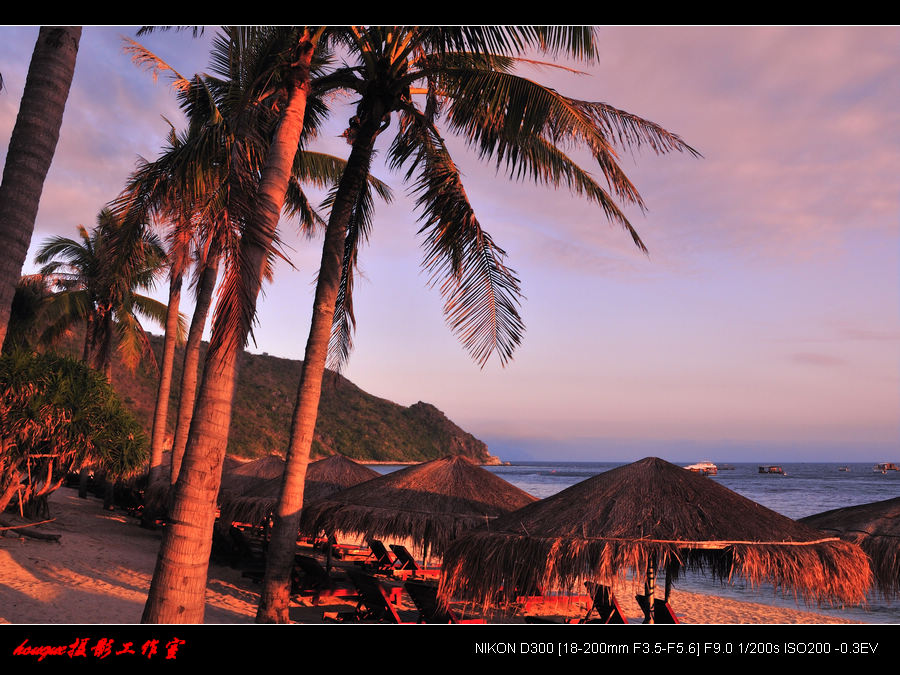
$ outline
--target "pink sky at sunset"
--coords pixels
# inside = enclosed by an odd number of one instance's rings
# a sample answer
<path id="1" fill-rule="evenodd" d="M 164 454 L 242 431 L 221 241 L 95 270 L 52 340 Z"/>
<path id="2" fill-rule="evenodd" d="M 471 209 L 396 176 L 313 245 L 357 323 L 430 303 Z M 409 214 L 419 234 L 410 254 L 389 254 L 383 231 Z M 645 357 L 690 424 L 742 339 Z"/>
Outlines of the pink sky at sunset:
<path id="1" fill-rule="evenodd" d="M 572 97 L 605 102 L 658 123 L 700 151 L 704 158 L 623 150 L 622 165 L 646 201 L 648 212 L 627 211 L 651 253 L 642 255 L 621 228 L 609 224 L 597 208 L 573 195 L 515 182 L 450 142 L 477 214 L 523 282 L 526 336 L 513 361 L 503 369 L 496 359 L 480 370 L 444 325 L 441 297 L 422 271 L 416 214 L 400 178 L 379 164 L 372 172 L 394 188 L 394 202 L 377 205 L 372 238 L 360 254 L 362 277 L 355 288 L 356 347 L 344 374 L 368 392 L 407 405 L 423 400 L 434 404 L 503 458 L 628 460 L 654 454 L 675 460 L 820 461 L 900 461 L 900 29 L 892 27 L 601 27 L 601 57 L 582 76 L 550 68 L 520 70 Z M 57 154 L 45 187 L 26 271 L 32 271 L 33 248 L 50 234 L 76 235 L 121 188 L 138 155 L 153 159 L 167 131 L 162 114 L 181 127 L 181 117 L 167 83 L 134 66 L 122 49 L 122 35 L 134 38 L 135 28 L 85 28 Z M 285 235 L 296 270 L 282 264 L 259 307 L 255 350 L 294 359 L 303 356 L 321 241 Z M 33 27 L 0 27 L 0 159 L 5 155 L 37 30 Z M 211 28 L 200 41 L 185 33 L 160 33 L 140 40 L 186 75 L 206 69 Z M 315 148 L 346 157 L 349 147 L 338 137 L 351 113 L 339 108 Z M 387 148 L 390 129 L 377 147 Z"/>

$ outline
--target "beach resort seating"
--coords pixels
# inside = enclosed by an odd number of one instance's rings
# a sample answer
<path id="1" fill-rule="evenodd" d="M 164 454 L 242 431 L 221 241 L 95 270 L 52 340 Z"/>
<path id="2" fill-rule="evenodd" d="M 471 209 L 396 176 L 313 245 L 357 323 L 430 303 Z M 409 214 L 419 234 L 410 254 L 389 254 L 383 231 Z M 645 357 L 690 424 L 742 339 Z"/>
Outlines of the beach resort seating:
<path id="1" fill-rule="evenodd" d="M 249 535 L 243 530 L 232 525 L 229 529 L 229 534 L 232 544 L 233 553 L 231 566 L 238 569 L 242 570 L 242 576 L 250 578 L 256 582 L 260 582 L 265 573 L 266 560 L 264 543 L 260 540 Z"/>
<path id="2" fill-rule="evenodd" d="M 563 622 L 571 624 L 627 624 L 628 622 L 609 586 L 587 581 L 586 586 L 591 596 L 553 596 L 558 603 L 559 598 L 577 599 L 582 600 L 587 599 L 590 605 L 586 614 L 581 618 L 571 618 Z M 531 615 L 524 615 L 525 623 L 560 623 L 556 619 L 547 617 Z M 530 610 L 542 596 L 531 598 L 531 603 L 526 605 Z M 598 618 L 590 618 L 596 612 Z"/>
<path id="3" fill-rule="evenodd" d="M 420 566 L 405 546 L 391 543 L 390 548 L 393 552 L 396 558 L 396 564 L 394 574 L 401 573 L 408 573 L 417 576 L 437 579 L 440 575 L 440 568 L 427 568 Z"/>
<path id="4" fill-rule="evenodd" d="M 395 568 L 396 560 L 381 541 L 376 539 L 367 539 L 367 543 L 372 552 L 372 557 L 363 563 L 365 568 L 377 574 L 391 574 Z"/>
<path id="5" fill-rule="evenodd" d="M 409 580 L 404 583 L 404 588 L 419 612 L 419 618 L 418 623 L 439 624 L 462 624 L 485 623 L 485 619 L 477 618 L 464 618 L 449 608 L 441 609 L 437 601 L 437 585 L 417 580 Z"/>
<path id="6" fill-rule="evenodd" d="M 659 598 L 654 598 L 652 614 L 654 624 L 678 624 L 679 622 L 674 612 L 669 604 L 666 600 Z M 649 623 L 651 615 L 651 610 L 648 595 L 635 595 L 636 599 L 644 614 L 644 619 L 643 623 Z"/>
<path id="7" fill-rule="evenodd" d="M 357 598 L 357 591 L 352 587 L 341 583 L 341 579 L 331 576 L 318 560 L 308 556 L 295 554 L 294 568 L 292 574 L 292 584 L 291 595 L 312 596 L 314 605 L 318 605 L 324 600 L 335 598 Z"/>
<path id="8" fill-rule="evenodd" d="M 628 622 L 615 597 L 610 587 L 590 581 L 586 581 L 585 585 L 592 598 L 592 604 L 582 622 L 587 623 L 620 624 L 627 624 Z M 598 619 L 590 619 L 591 614 L 596 611 Z"/>
<path id="9" fill-rule="evenodd" d="M 399 624 L 416 622 L 402 620 L 398 613 L 397 607 L 402 589 L 398 588 L 389 590 L 375 577 L 357 568 L 348 568 L 347 573 L 356 588 L 359 600 L 355 611 L 349 612 L 325 612 L 322 617 L 326 621 L 348 622 L 363 621 L 373 621 Z"/>

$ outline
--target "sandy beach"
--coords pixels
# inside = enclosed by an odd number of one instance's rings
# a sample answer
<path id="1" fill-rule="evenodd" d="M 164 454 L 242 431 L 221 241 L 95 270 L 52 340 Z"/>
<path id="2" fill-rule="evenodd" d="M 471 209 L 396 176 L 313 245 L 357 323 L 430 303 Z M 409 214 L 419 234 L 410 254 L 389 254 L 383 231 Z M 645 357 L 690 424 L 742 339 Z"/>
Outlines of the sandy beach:
<path id="1" fill-rule="evenodd" d="M 136 520 L 120 510 L 109 512 L 103 510 L 101 501 L 95 498 L 79 499 L 74 489 L 61 488 L 50 499 L 52 523 L 40 526 L 43 531 L 62 535 L 57 542 L 27 538 L 8 531 L 0 533 L 0 623 L 24 624 L 139 624 L 161 537 L 160 532 L 140 528 Z M 815 624 L 851 622 L 815 613 L 686 592 L 674 589 L 670 602 L 683 624 Z M 237 570 L 218 565 L 210 565 L 205 622 L 209 624 L 231 624 L 254 623 L 259 588 Z M 298 623 L 321 623 L 323 611 L 347 611 L 351 604 L 312 607 L 306 600 L 291 604 L 291 620 Z M 640 611 L 628 593 L 619 595 L 624 612 L 630 617 L 640 616 Z"/>

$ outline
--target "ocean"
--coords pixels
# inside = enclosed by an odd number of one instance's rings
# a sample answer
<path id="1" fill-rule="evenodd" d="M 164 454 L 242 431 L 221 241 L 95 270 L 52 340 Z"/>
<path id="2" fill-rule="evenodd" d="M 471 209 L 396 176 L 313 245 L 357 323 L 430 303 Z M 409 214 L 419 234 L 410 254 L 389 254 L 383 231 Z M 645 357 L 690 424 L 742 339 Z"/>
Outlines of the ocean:
<path id="1" fill-rule="evenodd" d="M 717 475 L 707 477 L 730 489 L 777 512 L 794 519 L 837 508 L 888 499 L 900 496 L 900 471 L 874 472 L 872 462 L 858 463 L 782 463 L 785 474 L 759 474 L 757 464 L 745 463 L 721 464 Z M 873 595 L 865 608 L 808 607 L 791 596 L 784 598 L 770 587 L 751 588 L 740 582 L 724 584 L 699 574 L 688 574 L 677 581 L 674 587 L 697 593 L 708 593 L 742 600 L 820 612 L 868 623 L 900 623 L 900 601 L 888 601 Z M 485 467 L 499 476 L 536 497 L 545 498 L 599 473 L 621 466 L 623 462 L 576 462 L 518 461 L 509 465 Z M 384 465 L 375 468 L 383 474 L 404 467 Z"/>

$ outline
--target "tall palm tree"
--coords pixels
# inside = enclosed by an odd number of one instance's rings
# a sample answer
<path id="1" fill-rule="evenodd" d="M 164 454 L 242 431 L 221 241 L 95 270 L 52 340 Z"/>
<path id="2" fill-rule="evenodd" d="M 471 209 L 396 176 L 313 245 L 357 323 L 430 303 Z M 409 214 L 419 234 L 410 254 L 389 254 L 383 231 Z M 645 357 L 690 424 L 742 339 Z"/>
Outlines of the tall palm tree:
<path id="1" fill-rule="evenodd" d="M 187 79 L 159 57 L 130 40 L 127 47 L 136 63 L 169 73 L 188 121 L 188 127 L 180 136 L 172 126 L 167 145 L 154 162 L 141 161 L 117 205 L 122 212 L 151 211 L 168 215 L 175 225 L 171 237 L 186 246 L 191 241 L 200 262 L 196 273 L 198 299 L 186 349 L 178 417 L 173 447 L 171 482 L 175 482 L 186 443 L 195 395 L 200 342 L 222 251 L 226 252 L 226 268 L 240 239 L 241 201 L 253 201 L 240 195 L 248 190 L 246 175 L 258 177 L 263 154 L 260 148 L 272 131 L 274 115 L 248 105 L 261 78 L 257 68 L 265 65 L 266 50 L 253 54 L 248 39 L 256 36 L 229 29 L 215 42 L 214 61 L 218 77 L 207 75 Z M 296 153 L 286 194 L 286 214 L 299 220 L 299 227 L 308 234 L 325 223 L 305 198 L 300 183 L 326 187 L 334 183 L 341 174 L 343 162 L 335 157 L 304 151 Z M 151 462 L 151 474 L 161 459 L 161 442 L 167 398 L 159 394 L 155 418 L 155 439 Z M 389 195 L 386 186 L 372 179 L 373 186 L 386 199 Z M 268 39 L 284 38 L 284 29 L 269 33 Z M 163 392 L 165 371 L 164 367 L 159 390 Z M 249 157 L 239 163 L 235 157 Z"/>
<path id="2" fill-rule="evenodd" d="M 151 290 L 164 265 L 165 253 L 157 237 L 146 231 L 137 240 L 131 240 L 131 250 L 123 250 L 119 245 L 124 227 L 109 209 L 105 209 L 98 215 L 97 226 L 89 232 L 79 225 L 79 240 L 58 236 L 47 239 L 38 250 L 34 261 L 42 266 L 40 273 L 51 280 L 57 291 L 48 301 L 46 312 L 50 325 L 45 334 L 59 334 L 77 322 L 85 322 L 83 360 L 109 379 L 114 342 L 118 341 L 118 351 L 124 363 L 132 370 L 141 358 L 148 357 L 153 361 L 148 337 L 139 320 L 140 315 L 163 325 L 167 310 L 165 305 L 138 292 Z"/>
<path id="3" fill-rule="evenodd" d="M 165 530 L 142 622 L 202 622 L 208 565 L 217 495 L 227 443 L 238 358 L 251 329 L 257 296 L 275 250 L 277 224 L 282 210 L 306 117 L 314 55 L 324 29 L 312 27 L 235 30 L 220 34 L 217 44 L 224 59 L 215 63 L 231 78 L 237 68 L 268 63 L 267 79 L 252 77 L 240 104 L 231 109 L 235 123 L 236 149 L 261 152 L 258 174 L 237 165 L 251 153 L 237 151 L 228 157 L 237 163 L 228 172 L 231 189 L 224 206 L 233 220 L 241 225 L 235 246 L 222 248 L 231 262 L 217 302 L 212 336 L 191 428 L 171 511 L 172 524 Z M 242 122 L 242 114 L 275 111 L 276 126 L 269 143 L 253 144 L 255 127 Z M 250 209 L 251 196 L 256 208 Z"/>
<path id="4" fill-rule="evenodd" d="M 481 227 L 464 190 L 460 174 L 445 145 L 438 122 L 458 134 L 485 159 L 493 160 L 513 178 L 531 176 L 537 183 L 568 187 L 598 204 L 606 216 L 624 226 L 640 249 L 646 248 L 612 196 L 562 151 L 568 145 L 580 145 L 590 152 L 617 199 L 644 207 L 639 194 L 616 162 L 615 141 L 630 146 L 645 144 L 655 152 L 694 151 L 680 139 L 657 125 L 604 104 L 574 100 L 510 71 L 527 47 L 589 59 L 595 55 L 592 30 L 574 28 L 523 28 L 352 27 L 346 45 L 354 61 L 319 81 L 322 90 L 343 89 L 358 94 L 356 112 L 345 135 L 353 148 L 333 200 L 316 287 L 312 320 L 293 417 L 285 472 L 272 536 L 267 553 L 267 570 L 256 621 L 287 622 L 290 575 L 305 479 L 329 345 L 338 360 L 346 356 L 352 316 L 351 289 L 358 242 L 367 234 L 368 222 L 361 207 L 366 193 L 363 177 L 369 172 L 376 140 L 396 116 L 397 132 L 389 151 L 389 163 L 412 181 L 421 215 L 426 251 L 424 266 L 441 288 L 448 325 L 481 365 L 495 352 L 505 364 L 520 341 L 524 327 L 518 312 L 520 289 L 516 273 L 504 264 L 505 253 Z"/>
<path id="5" fill-rule="evenodd" d="M 5 338 L 11 303 L 30 244 L 44 181 L 55 153 L 64 110 L 72 80 L 82 27 L 41 27 L 35 45 L 17 118 L 9 144 L 0 190 L 0 250 L 5 251 L 0 261 L 0 345 Z"/>

